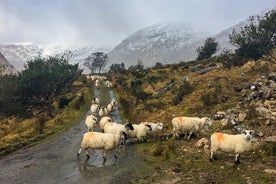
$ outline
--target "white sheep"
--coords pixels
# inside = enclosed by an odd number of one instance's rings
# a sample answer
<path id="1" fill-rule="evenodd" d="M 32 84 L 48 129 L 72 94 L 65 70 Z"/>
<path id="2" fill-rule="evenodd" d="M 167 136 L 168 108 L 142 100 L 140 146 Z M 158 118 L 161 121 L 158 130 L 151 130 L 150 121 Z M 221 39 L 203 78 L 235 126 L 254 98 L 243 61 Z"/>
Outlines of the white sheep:
<path id="1" fill-rule="evenodd" d="M 127 133 L 128 136 L 128 134 L 129 130 L 134 130 L 134 129 L 133 125 L 129 123 L 125 124 L 120 124 L 112 122 L 107 122 L 109 123 L 105 123 L 104 128 L 103 128 L 105 133 L 111 133 L 115 134 L 119 132 L 123 132 Z"/>
<path id="2" fill-rule="evenodd" d="M 94 103 L 93 103 L 90 108 L 90 110 L 92 114 L 96 114 L 99 110 L 99 108 L 100 108 L 98 104 Z"/>
<path id="3" fill-rule="evenodd" d="M 102 107 L 99 109 L 99 113 L 98 113 L 100 117 L 102 117 L 108 115 L 108 112 L 106 107 Z"/>
<path id="4" fill-rule="evenodd" d="M 108 88 L 112 87 L 112 83 L 108 80 L 106 81 L 106 85 Z"/>
<path id="5" fill-rule="evenodd" d="M 240 162 L 239 160 L 240 154 L 251 149 L 251 143 L 252 135 L 254 131 L 250 130 L 243 130 L 241 134 L 234 135 L 230 134 L 220 133 L 215 133 L 211 135 L 211 150 L 210 161 L 214 161 L 215 157 L 215 153 L 220 150 L 226 152 L 231 152 L 235 153 L 235 164 L 239 164 Z"/>
<path id="6" fill-rule="evenodd" d="M 141 122 L 140 124 L 144 125 L 148 125 L 146 124 L 151 125 L 152 130 L 150 131 L 153 132 L 162 131 L 163 129 L 163 123 L 161 122 L 156 123 L 150 122 Z"/>
<path id="7" fill-rule="evenodd" d="M 141 122 L 140 124 L 144 125 L 148 125 L 147 124 L 151 126 L 151 132 L 149 129 L 147 133 L 149 134 L 147 135 L 153 136 L 157 136 L 159 132 L 160 133 L 162 130 L 163 132 L 163 123 L 161 122 L 156 123 L 150 122 Z"/>
<path id="8" fill-rule="evenodd" d="M 98 88 L 100 87 L 100 80 L 96 79 L 95 82 L 95 87 Z"/>
<path id="9" fill-rule="evenodd" d="M 95 149 L 104 149 L 103 151 L 103 155 L 104 163 L 106 160 L 106 156 L 107 152 L 114 149 L 119 147 L 121 141 L 121 144 L 125 144 L 126 139 L 126 135 L 127 136 L 125 132 L 119 132 L 116 134 L 107 133 L 95 132 L 88 132 L 83 135 L 83 138 L 81 142 L 80 149 L 77 155 L 79 157 L 80 154 L 83 149 L 84 149 L 88 160 L 90 157 L 88 152 L 88 148 Z M 117 158 L 117 156 L 115 152 L 114 156 L 116 160 Z"/>
<path id="10" fill-rule="evenodd" d="M 116 106 L 113 102 L 110 102 L 107 106 L 106 108 L 108 113 L 109 114 L 115 110 Z"/>
<path id="11" fill-rule="evenodd" d="M 151 125 L 147 124 L 146 125 L 140 124 L 133 124 L 133 126 L 134 130 L 132 130 L 128 131 L 128 136 L 131 138 L 137 138 L 138 141 L 144 141 L 146 136 L 148 132 L 152 130 Z"/>
<path id="12" fill-rule="evenodd" d="M 185 133 L 185 137 L 186 137 L 188 132 L 189 134 L 186 140 L 189 140 L 192 133 L 196 133 L 196 134 L 198 138 L 198 132 L 205 126 L 211 125 L 212 123 L 211 119 L 206 117 L 201 118 L 195 117 L 176 117 L 172 119 L 173 130 L 173 134 L 174 138 L 178 138 L 180 133 Z"/>
<path id="13" fill-rule="evenodd" d="M 103 116 L 100 121 L 99 124 L 101 130 L 104 130 L 104 127 L 106 123 L 110 122 L 111 124 L 112 120 L 111 117 L 107 116 Z"/>
<path id="14" fill-rule="evenodd" d="M 87 115 L 85 121 L 85 123 L 88 129 L 88 133 L 89 131 L 93 131 L 93 129 L 95 125 L 97 122 L 97 117 L 93 115 Z"/>
<path id="15" fill-rule="evenodd" d="M 92 104 L 99 104 L 100 103 L 99 98 L 94 97 L 92 100 Z"/>

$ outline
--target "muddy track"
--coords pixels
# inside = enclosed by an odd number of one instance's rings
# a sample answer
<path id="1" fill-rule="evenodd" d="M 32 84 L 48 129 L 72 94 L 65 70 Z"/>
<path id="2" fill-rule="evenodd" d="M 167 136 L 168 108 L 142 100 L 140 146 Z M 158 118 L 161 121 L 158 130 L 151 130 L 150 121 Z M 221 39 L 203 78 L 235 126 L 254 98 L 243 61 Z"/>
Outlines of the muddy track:
<path id="1" fill-rule="evenodd" d="M 30 148 L 21 149 L 5 157 L 0 159 L 0 183 L 7 184 L 38 183 L 42 184 L 57 183 L 93 183 L 97 184 L 106 183 L 129 183 L 131 179 L 130 175 L 135 168 L 138 158 L 135 154 L 134 145 L 128 144 L 123 147 L 116 161 L 114 158 L 112 153 L 107 155 L 107 160 L 105 164 L 103 164 L 100 150 L 90 150 L 90 154 L 91 158 L 88 161 L 83 153 L 79 158 L 76 157 L 83 134 L 87 129 L 84 123 L 84 117 L 82 120 L 67 131 L 56 137 L 48 141 Z M 117 110 L 110 116 L 117 122 L 121 122 L 119 110 Z M 95 88 L 95 96 L 100 98 L 99 90 Z M 115 95 L 110 91 L 111 99 Z"/>

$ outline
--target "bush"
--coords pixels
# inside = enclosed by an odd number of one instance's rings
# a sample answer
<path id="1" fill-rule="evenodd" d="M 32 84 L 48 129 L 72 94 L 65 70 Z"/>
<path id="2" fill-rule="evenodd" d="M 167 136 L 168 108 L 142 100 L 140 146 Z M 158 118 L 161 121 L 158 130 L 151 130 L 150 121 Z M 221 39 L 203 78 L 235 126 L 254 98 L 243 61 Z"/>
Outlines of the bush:
<path id="1" fill-rule="evenodd" d="M 204 105 L 205 106 L 209 106 L 214 105 L 218 103 L 219 103 L 219 99 L 220 99 L 219 97 L 221 93 L 222 89 L 222 87 L 220 86 L 215 86 L 215 90 L 213 91 L 207 92 L 202 95 L 200 99 L 201 101 Z"/>
<path id="2" fill-rule="evenodd" d="M 182 101 L 184 96 L 185 96 L 193 92 L 194 89 L 192 85 L 189 85 L 191 84 L 187 81 L 184 81 L 182 85 L 178 88 L 176 97 L 175 97 L 173 101 L 174 103 L 174 105 L 176 105 Z"/>
<path id="3" fill-rule="evenodd" d="M 229 36 L 230 42 L 234 45 L 238 47 L 235 51 L 237 55 L 244 57 L 251 58 L 256 60 L 266 54 L 269 54 L 272 49 L 275 48 L 276 44 L 275 29 L 276 31 L 276 9 L 273 10 L 269 11 L 268 11 L 263 18 L 262 18 L 258 16 L 253 17 L 255 16 L 250 17 L 249 21 L 250 21 L 249 25 L 244 26 L 241 30 L 237 32 L 234 30 Z"/>

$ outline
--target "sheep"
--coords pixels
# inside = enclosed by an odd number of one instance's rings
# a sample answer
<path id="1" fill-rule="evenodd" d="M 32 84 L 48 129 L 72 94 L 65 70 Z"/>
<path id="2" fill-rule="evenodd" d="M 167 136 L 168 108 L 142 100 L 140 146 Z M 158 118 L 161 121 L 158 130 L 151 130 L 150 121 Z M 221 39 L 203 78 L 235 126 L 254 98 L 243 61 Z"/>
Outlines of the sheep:
<path id="1" fill-rule="evenodd" d="M 133 124 L 133 126 L 134 130 L 132 130 L 128 131 L 128 134 L 130 138 L 137 138 L 138 141 L 144 141 L 147 134 L 147 132 L 152 130 L 151 125 L 147 124 L 146 125 L 138 124 Z"/>
<path id="2" fill-rule="evenodd" d="M 93 129 L 95 125 L 97 122 L 97 117 L 93 115 L 87 115 L 86 120 L 85 118 L 85 123 L 88 129 L 88 133 L 90 131 L 93 131 Z"/>
<path id="3" fill-rule="evenodd" d="M 134 130 L 134 129 L 133 125 L 129 123 L 125 124 L 120 124 L 112 122 L 107 122 L 109 123 L 105 123 L 104 128 L 103 128 L 105 133 L 111 133 L 115 134 L 121 131 L 125 132 L 128 136 L 129 130 Z"/>
<path id="4" fill-rule="evenodd" d="M 103 150 L 103 154 L 102 156 L 104 160 L 102 161 L 105 162 L 106 160 L 106 156 L 107 152 L 114 149 L 115 148 L 119 147 L 121 141 L 121 144 L 125 144 L 126 139 L 126 135 L 127 136 L 125 132 L 119 131 L 121 132 L 119 132 L 115 134 L 110 133 L 92 132 L 88 132 L 84 134 L 82 139 L 79 151 L 77 155 L 78 158 L 80 154 L 83 149 L 85 150 L 86 156 L 88 160 L 90 157 L 88 152 L 88 148 L 95 149 L 105 149 Z M 115 152 L 114 156 L 116 160 L 117 158 L 117 156 Z"/>
<path id="5" fill-rule="evenodd" d="M 101 130 L 104 130 L 104 127 L 106 123 L 110 122 L 111 124 L 112 120 L 111 117 L 107 116 L 103 116 L 100 121 L 99 124 Z"/>
<path id="6" fill-rule="evenodd" d="M 150 131 L 153 132 L 162 131 L 163 129 L 163 123 L 159 122 L 158 123 L 148 122 L 141 122 L 140 124 L 144 125 L 148 125 L 146 124 L 151 125 L 152 130 Z"/>
<path id="7" fill-rule="evenodd" d="M 105 107 L 101 107 L 99 110 L 99 116 L 102 117 L 107 115 L 108 113 L 107 108 Z"/>
<path id="8" fill-rule="evenodd" d="M 214 133 L 212 134 L 210 139 L 211 141 L 211 150 L 210 161 L 213 161 L 217 158 L 214 156 L 216 152 L 220 150 L 226 152 L 234 152 L 235 154 L 235 164 L 239 164 L 240 162 L 239 158 L 241 153 L 242 153 L 251 149 L 251 144 L 252 134 L 255 132 L 252 130 L 243 130 L 241 134 L 234 135 L 230 134 L 220 133 Z"/>
<path id="9" fill-rule="evenodd" d="M 111 101 L 107 106 L 106 108 L 108 113 L 109 114 L 114 111 L 116 106 L 115 104 L 116 103 Z"/>
<path id="10" fill-rule="evenodd" d="M 112 87 L 112 83 L 108 80 L 106 81 L 106 85 L 108 88 Z"/>
<path id="11" fill-rule="evenodd" d="M 95 87 L 98 88 L 99 88 L 100 84 L 100 82 L 97 78 L 95 81 Z"/>
<path id="12" fill-rule="evenodd" d="M 163 123 L 159 122 L 158 123 L 148 122 L 142 122 L 139 124 L 146 125 L 150 125 L 152 130 L 150 131 L 149 129 L 147 133 L 152 136 L 157 136 L 159 132 L 160 133 L 162 130 L 163 132 Z"/>
<path id="13" fill-rule="evenodd" d="M 198 132 L 206 125 L 212 125 L 212 122 L 210 118 L 205 117 L 201 118 L 195 117 L 176 117 L 172 119 L 173 130 L 173 134 L 174 138 L 178 138 L 179 137 L 179 133 L 185 133 L 185 137 L 187 136 L 186 133 L 190 132 L 187 138 L 188 142 L 189 141 L 190 137 L 192 134 L 192 133 L 196 133 L 197 138 L 198 136 Z"/>
<path id="14" fill-rule="evenodd" d="M 94 103 L 93 103 L 90 108 L 90 110 L 92 114 L 96 114 L 99 110 L 99 105 Z"/>
<path id="15" fill-rule="evenodd" d="M 92 104 L 99 104 L 100 103 L 99 98 L 94 97 L 92 100 Z"/>

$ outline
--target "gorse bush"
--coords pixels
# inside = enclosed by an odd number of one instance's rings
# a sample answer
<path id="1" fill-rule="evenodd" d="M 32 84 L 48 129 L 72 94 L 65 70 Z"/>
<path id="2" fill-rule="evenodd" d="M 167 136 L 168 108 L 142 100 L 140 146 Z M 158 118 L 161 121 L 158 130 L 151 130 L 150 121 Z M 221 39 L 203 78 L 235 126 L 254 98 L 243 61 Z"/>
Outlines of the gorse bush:
<path id="1" fill-rule="evenodd" d="M 176 97 L 174 99 L 174 105 L 176 105 L 182 101 L 184 96 L 185 96 L 193 92 L 193 86 L 191 85 L 190 84 L 188 81 L 184 81 L 182 85 L 178 88 Z"/>
<path id="2" fill-rule="evenodd" d="M 256 17 L 252 16 L 249 20 L 249 24 L 245 26 L 238 31 L 234 30 L 229 36 L 230 42 L 234 45 L 238 47 L 239 48 L 235 51 L 237 55 L 242 56 L 247 58 L 251 58 L 256 60 L 260 58 L 265 54 L 269 54 L 272 49 L 275 48 L 276 44 L 276 9 L 267 12 L 264 17 L 254 16 Z"/>
<path id="3" fill-rule="evenodd" d="M 215 86 L 215 87 L 214 91 L 210 91 L 203 94 L 200 99 L 201 101 L 204 105 L 205 106 L 209 106 L 214 105 L 220 102 L 220 98 L 219 98 L 221 94 L 222 90 L 222 87 L 220 86 Z"/>
<path id="4" fill-rule="evenodd" d="M 28 61 L 26 65 L 24 70 L 17 76 L 1 77 L 1 84 L 2 86 L 0 94 L 0 99 L 1 103 L 0 108 L 1 109 L 0 114 L 5 116 L 22 114 L 25 116 L 32 116 L 32 112 L 34 108 L 44 110 L 50 113 L 52 109 L 51 105 L 52 105 L 55 98 L 60 94 L 67 92 L 72 85 L 75 80 L 79 77 L 82 71 L 78 69 L 78 64 L 74 65 L 70 65 L 63 57 L 53 57 L 43 58 L 39 57 L 32 60 Z"/>

